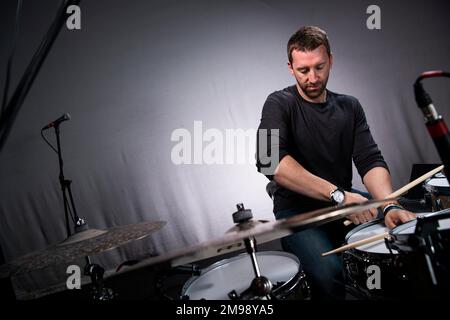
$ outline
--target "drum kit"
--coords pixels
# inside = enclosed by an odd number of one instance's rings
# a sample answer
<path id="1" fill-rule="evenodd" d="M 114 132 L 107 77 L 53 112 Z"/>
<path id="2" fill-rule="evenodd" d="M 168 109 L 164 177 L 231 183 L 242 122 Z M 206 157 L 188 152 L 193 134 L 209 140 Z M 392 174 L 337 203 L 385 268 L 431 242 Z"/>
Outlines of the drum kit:
<path id="1" fill-rule="evenodd" d="M 362 299 L 387 300 L 402 298 L 424 298 L 428 299 L 450 297 L 450 204 L 449 200 L 450 186 L 444 174 L 438 173 L 426 179 L 422 186 L 425 192 L 423 201 L 427 203 L 427 208 L 430 212 L 417 213 L 417 219 L 402 224 L 391 230 L 386 227 L 382 219 L 374 220 L 358 226 L 351 230 L 346 236 L 344 246 L 334 250 L 330 253 L 343 252 L 344 274 L 347 290 L 354 296 Z M 368 279 L 368 271 L 371 266 L 378 267 L 382 276 L 382 286 L 376 290 L 370 289 L 367 283 Z"/>
<path id="2" fill-rule="evenodd" d="M 430 290 L 431 286 L 438 286 L 436 279 L 430 279 L 436 277 L 436 264 L 442 269 L 438 287 L 448 296 L 444 289 L 449 286 L 448 277 L 444 273 L 449 271 L 448 257 L 450 228 L 450 208 L 441 211 L 418 215 L 418 219 L 407 222 L 389 231 L 382 220 L 376 220 L 360 225 L 349 232 L 346 237 L 345 242 L 351 244 L 357 241 L 388 232 L 390 236 L 343 252 L 344 273 L 348 290 L 355 296 L 364 299 L 392 299 L 405 297 L 424 298 L 433 298 L 436 294 Z M 439 239 L 433 243 L 425 244 L 429 239 L 429 235 L 422 235 L 417 227 L 418 221 L 423 224 L 426 220 L 428 224 L 431 219 L 432 223 L 437 221 L 439 226 L 436 233 Z M 369 290 L 367 284 L 367 270 L 369 266 L 378 266 L 382 279 L 382 284 L 378 290 Z M 429 260 L 429 270 L 420 270 L 419 266 L 423 257 Z M 426 249 L 447 251 L 445 259 L 443 252 L 429 254 Z M 435 266 L 430 265 L 433 261 Z"/>
<path id="3" fill-rule="evenodd" d="M 163 270 L 176 270 L 192 263 L 220 256 L 241 249 L 247 252 L 216 262 L 196 272 L 192 271 L 189 278 L 183 285 L 176 299 L 239 300 L 261 300 L 310 299 L 310 288 L 307 276 L 303 270 L 300 261 L 292 254 L 280 251 L 258 251 L 256 245 L 275 240 L 302 230 L 344 218 L 356 212 L 379 207 L 384 203 L 395 200 L 391 198 L 343 206 L 326 208 L 273 221 L 254 221 L 250 210 L 239 204 L 238 209 L 233 215 L 235 226 L 222 236 L 209 241 L 178 250 L 147 258 L 122 268 L 108 277 L 125 276 L 137 270 L 157 273 Z M 424 185 L 434 204 L 432 213 L 418 214 L 418 218 L 389 231 L 380 219 L 357 226 L 347 234 L 345 242 L 350 245 L 362 239 L 387 232 L 390 237 L 343 251 L 344 270 L 347 288 L 352 295 L 364 299 L 392 299 L 411 296 L 411 292 L 416 297 L 438 297 L 449 293 L 450 257 L 450 209 L 448 203 L 450 188 L 446 180 L 437 175 L 427 180 Z M 85 272 L 90 275 L 95 293 L 93 298 L 102 300 L 120 296 L 120 292 L 113 295 L 103 287 L 103 271 L 88 261 L 90 256 L 150 235 L 163 227 L 165 222 L 145 222 L 137 224 L 116 227 L 106 230 L 88 229 L 75 234 L 59 244 L 14 260 L 0 267 L 0 278 L 10 277 L 42 269 L 61 262 L 69 262 L 81 257 L 87 257 Z M 367 288 L 368 266 L 379 266 L 382 278 L 382 288 L 377 290 Z M 98 271 L 89 273 L 89 269 Z"/>
<path id="4" fill-rule="evenodd" d="M 433 211 L 438 211 L 442 210 L 446 208 L 450 208 L 450 188 L 449 183 L 447 179 L 443 173 L 439 173 L 434 176 L 426 180 L 425 185 L 424 183 L 424 188 L 426 192 L 428 203 L 430 203 Z"/>

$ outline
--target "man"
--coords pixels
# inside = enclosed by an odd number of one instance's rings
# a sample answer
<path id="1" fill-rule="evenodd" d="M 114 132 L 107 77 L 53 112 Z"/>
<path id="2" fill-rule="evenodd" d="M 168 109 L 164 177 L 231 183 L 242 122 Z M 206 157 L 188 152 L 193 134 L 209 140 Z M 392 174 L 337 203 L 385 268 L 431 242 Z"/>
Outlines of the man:
<path id="1" fill-rule="evenodd" d="M 367 201 L 366 197 L 352 191 L 352 159 L 365 186 L 374 199 L 384 199 L 393 191 L 388 167 L 373 139 L 362 108 L 358 100 L 351 96 L 335 93 L 325 89 L 333 62 L 333 58 L 326 33 L 318 27 L 309 26 L 299 29 L 288 41 L 288 68 L 296 80 L 296 85 L 271 93 L 264 104 L 259 129 L 266 129 L 268 133 L 269 153 L 278 151 L 279 163 L 274 172 L 264 174 L 276 183 L 276 190 L 274 194 L 274 212 L 277 219 L 337 204 L 345 205 Z M 322 258 L 320 254 L 342 245 L 346 231 L 341 221 L 298 232 L 281 240 L 283 247 L 298 256 L 312 283 L 312 298 L 339 299 L 344 297 L 345 293 L 342 278 L 342 262 L 340 256 L 334 255 Z M 383 208 L 386 225 L 390 228 L 414 218 L 412 214 L 405 210 L 397 203 L 387 203 Z M 355 224 L 366 222 L 376 218 L 376 210 L 366 210 L 347 217 Z M 259 157 L 257 164 L 260 173 L 265 166 Z M 277 137 L 272 133 L 274 129 L 279 129 Z"/>

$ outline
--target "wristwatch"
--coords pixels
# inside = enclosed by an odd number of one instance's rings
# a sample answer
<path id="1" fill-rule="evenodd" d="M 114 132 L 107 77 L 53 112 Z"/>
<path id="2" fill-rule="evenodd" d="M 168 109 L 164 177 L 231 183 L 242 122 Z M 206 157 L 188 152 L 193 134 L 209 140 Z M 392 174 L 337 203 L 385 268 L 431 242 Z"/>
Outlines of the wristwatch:
<path id="1" fill-rule="evenodd" d="M 336 205 L 341 205 L 344 203 L 345 197 L 345 191 L 341 188 L 338 187 L 338 188 L 330 192 L 330 198 L 332 202 Z"/>

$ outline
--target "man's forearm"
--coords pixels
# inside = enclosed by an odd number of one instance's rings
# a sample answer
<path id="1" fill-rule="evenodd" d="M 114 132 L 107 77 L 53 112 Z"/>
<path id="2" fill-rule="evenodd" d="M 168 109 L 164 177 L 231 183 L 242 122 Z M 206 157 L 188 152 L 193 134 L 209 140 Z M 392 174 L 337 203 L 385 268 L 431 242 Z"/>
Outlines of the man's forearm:
<path id="1" fill-rule="evenodd" d="M 293 191 L 307 196 L 316 199 L 324 201 L 330 201 L 330 192 L 336 189 L 335 185 L 319 177 L 314 175 L 308 171 L 293 158 L 287 154 L 280 162 L 275 172 L 274 180 L 282 186 Z"/>
<path id="2" fill-rule="evenodd" d="M 391 177 L 389 173 L 386 168 L 382 167 L 375 167 L 370 170 L 364 175 L 363 180 L 365 186 L 374 199 L 383 199 L 393 192 L 392 186 Z"/>

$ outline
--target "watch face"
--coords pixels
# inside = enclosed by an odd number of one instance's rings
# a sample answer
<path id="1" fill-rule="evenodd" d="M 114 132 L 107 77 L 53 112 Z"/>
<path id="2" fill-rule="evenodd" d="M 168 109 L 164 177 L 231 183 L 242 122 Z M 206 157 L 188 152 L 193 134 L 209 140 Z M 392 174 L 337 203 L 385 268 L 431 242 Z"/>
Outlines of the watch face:
<path id="1" fill-rule="evenodd" d="M 337 191 L 333 192 L 333 196 L 332 196 L 334 201 L 337 203 L 342 203 L 344 200 L 344 193 L 339 190 L 335 190 Z"/>

